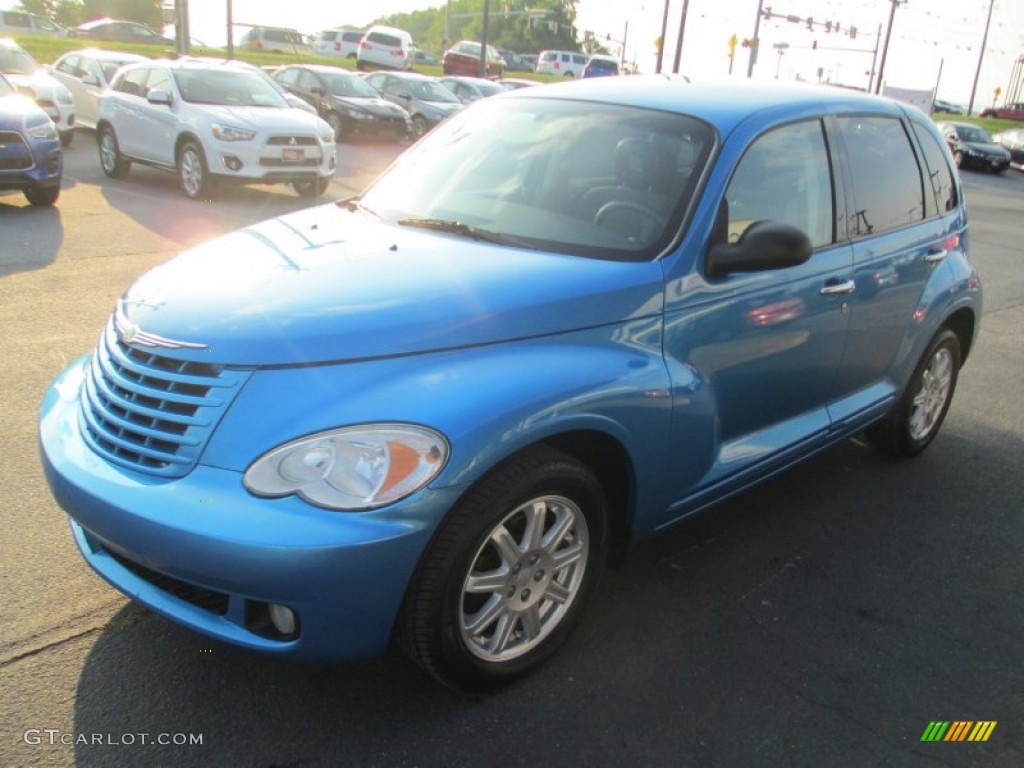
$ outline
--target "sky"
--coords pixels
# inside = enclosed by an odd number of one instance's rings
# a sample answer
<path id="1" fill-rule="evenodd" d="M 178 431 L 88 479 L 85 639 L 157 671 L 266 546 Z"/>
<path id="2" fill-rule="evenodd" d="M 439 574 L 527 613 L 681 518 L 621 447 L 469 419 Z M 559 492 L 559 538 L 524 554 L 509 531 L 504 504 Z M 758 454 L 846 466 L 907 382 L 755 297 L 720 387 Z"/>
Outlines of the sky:
<path id="1" fill-rule="evenodd" d="M 904 89 L 936 90 L 936 97 L 966 105 L 971 96 L 990 4 L 993 12 L 975 99 L 976 110 L 993 103 L 995 88 L 1008 89 L 1015 61 L 1024 55 L 1024 0 L 899 0 L 885 64 L 884 84 Z M 879 64 L 892 0 L 760 0 L 777 15 L 800 17 L 799 25 L 778 17 L 760 23 L 761 49 L 753 74 L 755 79 L 806 79 L 867 88 L 873 57 Z M 737 45 L 730 76 L 728 40 L 734 33 L 740 40 L 753 37 L 758 0 L 670 0 L 663 70 L 672 70 L 683 4 L 689 4 L 680 71 L 694 79 L 746 78 L 750 50 Z M 387 14 L 442 7 L 445 0 L 372 0 L 362 3 L 316 0 L 232 0 L 235 23 L 288 26 L 309 34 L 338 25 L 363 26 Z M 593 32 L 598 39 L 626 40 L 626 58 L 645 72 L 655 72 L 655 41 L 661 33 L 666 0 L 578 0 L 577 29 Z M 215 46 L 226 42 L 226 0 L 190 0 L 191 35 Z M 837 23 L 844 33 L 826 33 L 822 24 L 809 31 L 806 18 Z M 492 12 L 504 6 L 504 0 L 491 0 Z M 855 40 L 845 33 L 852 26 L 858 28 Z M 0 0 L 0 6 L 13 4 L 13 0 Z M 619 54 L 617 44 L 604 43 Z M 510 0 L 513 5 L 522 6 L 524 0 Z"/>

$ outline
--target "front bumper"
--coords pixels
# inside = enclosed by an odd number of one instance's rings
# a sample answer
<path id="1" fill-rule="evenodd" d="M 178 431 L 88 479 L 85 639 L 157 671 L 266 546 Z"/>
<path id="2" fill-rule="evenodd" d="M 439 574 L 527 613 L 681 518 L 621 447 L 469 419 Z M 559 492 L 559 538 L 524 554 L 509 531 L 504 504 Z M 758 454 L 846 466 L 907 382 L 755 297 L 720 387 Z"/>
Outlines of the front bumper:
<path id="1" fill-rule="evenodd" d="M 79 431 L 78 396 L 85 360 L 78 361 L 58 377 L 44 398 L 40 421 L 40 448 L 45 475 L 58 502 L 71 516 L 73 535 L 88 564 L 122 593 L 181 624 L 231 644 L 299 659 L 324 661 L 375 655 L 385 650 L 409 580 L 443 510 L 454 502 L 456 489 L 425 490 L 392 507 L 365 513 L 337 513 L 313 507 L 296 498 L 259 499 L 246 492 L 239 472 L 200 465 L 182 479 L 164 480 L 118 468 L 106 462 L 86 445 Z M 268 604 L 286 605 L 298 615 L 298 634 L 288 640 L 268 634 L 259 619 Z"/>
<path id="2" fill-rule="evenodd" d="M 319 142 L 315 145 L 291 147 L 271 147 L 251 142 L 221 142 L 211 141 L 204 147 L 211 171 L 220 182 L 235 182 L 243 184 L 305 182 L 332 177 L 336 168 L 337 152 L 336 145 Z"/>

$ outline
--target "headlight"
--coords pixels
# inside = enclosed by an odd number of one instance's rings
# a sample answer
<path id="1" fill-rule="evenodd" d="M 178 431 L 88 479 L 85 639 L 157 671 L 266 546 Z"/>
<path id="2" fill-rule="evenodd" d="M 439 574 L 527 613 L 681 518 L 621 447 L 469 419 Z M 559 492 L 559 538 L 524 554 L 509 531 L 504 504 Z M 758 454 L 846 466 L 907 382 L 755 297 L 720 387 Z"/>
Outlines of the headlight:
<path id="1" fill-rule="evenodd" d="M 320 140 L 326 144 L 331 144 L 335 143 L 335 135 L 333 129 L 328 125 L 325 126 L 321 126 L 320 131 Z"/>
<path id="2" fill-rule="evenodd" d="M 57 136 L 57 130 L 55 125 L 50 119 L 45 122 L 34 125 L 28 127 L 28 131 L 31 136 L 38 139 L 55 139 Z"/>
<path id="3" fill-rule="evenodd" d="M 362 120 L 370 118 L 369 114 L 360 110 L 348 109 L 347 114 L 350 118 L 358 120 Z"/>
<path id="4" fill-rule="evenodd" d="M 295 494 L 315 505 L 338 510 L 365 510 L 390 504 L 415 492 L 431 481 L 445 465 L 449 452 L 447 441 L 437 432 L 423 427 L 401 424 L 372 424 L 334 429 L 299 439 L 273 449 L 253 462 L 244 475 L 245 486 L 254 495 L 269 497 L 280 497 Z"/>
<path id="5" fill-rule="evenodd" d="M 251 140 L 255 137 L 256 132 L 236 127 L 217 124 L 212 124 L 211 129 L 212 133 L 217 139 L 230 142 L 237 141 L 246 141 Z"/>

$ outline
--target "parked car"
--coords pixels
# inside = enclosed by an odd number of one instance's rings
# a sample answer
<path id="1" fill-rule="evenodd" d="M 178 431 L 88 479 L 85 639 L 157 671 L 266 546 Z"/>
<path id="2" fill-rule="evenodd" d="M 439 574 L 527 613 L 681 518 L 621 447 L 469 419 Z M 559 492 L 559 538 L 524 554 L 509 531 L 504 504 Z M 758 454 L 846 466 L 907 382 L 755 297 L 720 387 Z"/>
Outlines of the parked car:
<path id="1" fill-rule="evenodd" d="M 69 52 L 58 58 L 52 66 L 50 72 L 72 95 L 76 117 L 76 126 L 92 129 L 96 128 L 100 95 L 109 85 L 117 71 L 123 65 L 147 60 L 147 57 L 138 54 L 96 49 L 82 49 Z"/>
<path id="2" fill-rule="evenodd" d="M 1004 148 L 995 143 L 992 137 L 984 128 L 970 123 L 948 122 L 939 122 L 937 125 L 945 138 L 953 155 L 957 167 L 975 168 L 1000 173 L 1004 172 L 1010 163 L 1010 153 Z"/>
<path id="3" fill-rule="evenodd" d="M 498 78 L 495 82 L 502 86 L 507 90 L 514 90 L 536 86 L 542 84 L 535 80 L 519 78 Z"/>
<path id="4" fill-rule="evenodd" d="M 62 151 L 58 133 L 52 120 L 33 100 L 19 93 L 6 77 L 0 74 L 0 190 L 21 190 L 32 206 L 52 206 L 58 200 L 62 176 Z"/>
<path id="5" fill-rule="evenodd" d="M 270 77 L 245 63 L 188 59 L 160 60 L 127 65 L 119 70 L 109 88 L 100 98 L 97 131 L 101 166 L 107 175 L 116 179 L 127 175 L 133 162 L 177 173 L 183 194 L 193 199 L 209 199 L 217 184 L 290 183 L 300 195 L 314 197 L 326 190 L 336 164 L 336 150 L 332 128 L 316 115 L 291 107 L 280 88 Z"/>
<path id="6" fill-rule="evenodd" d="M 1000 119 L 1017 120 L 1024 120 L 1024 102 L 1017 102 L 1004 105 L 1001 107 L 995 107 L 983 109 L 980 113 L 981 117 L 987 117 Z"/>
<path id="7" fill-rule="evenodd" d="M 467 105 L 483 98 L 503 92 L 508 89 L 498 82 L 482 78 L 472 77 L 441 77 L 438 82 L 452 92 L 460 102 Z"/>
<path id="8" fill-rule="evenodd" d="M 366 75 L 364 79 L 388 100 L 403 107 L 410 113 L 413 130 L 413 137 L 418 138 L 462 108 L 463 105 L 453 93 L 439 83 L 437 79 L 416 73 L 392 72 L 375 72 Z"/>
<path id="9" fill-rule="evenodd" d="M 1010 163 L 1014 167 L 1024 171 L 1024 129 L 1012 129 L 992 135 L 993 141 L 1001 146 L 1009 152 L 1010 156 Z"/>
<path id="10" fill-rule="evenodd" d="M 389 135 L 394 138 L 407 138 L 413 130 L 410 114 L 406 109 L 383 98 L 379 92 L 361 77 L 341 68 L 317 65 L 283 66 L 273 76 L 279 84 L 312 105 L 334 131 L 336 142 L 348 137 Z"/>
<path id="11" fill-rule="evenodd" d="M 534 72 L 536 61 L 527 61 L 522 55 L 507 49 L 498 48 L 498 52 L 505 61 L 505 72 Z"/>
<path id="12" fill-rule="evenodd" d="M 74 136 L 75 115 L 73 97 L 66 87 L 59 82 L 26 51 L 11 39 L 0 39 L 0 74 L 4 74 L 13 86 L 27 95 L 31 95 L 39 106 L 56 125 L 62 145 L 69 146 Z"/>
<path id="13" fill-rule="evenodd" d="M 443 74 L 476 77 L 481 74 L 481 43 L 472 41 L 464 40 L 456 43 L 444 52 L 442 59 Z M 505 61 L 494 47 L 488 45 L 487 52 L 486 73 L 487 77 L 503 77 L 505 69 Z"/>
<path id="14" fill-rule="evenodd" d="M 357 54 L 357 69 L 378 68 L 400 70 L 410 70 L 414 64 L 415 46 L 411 35 L 403 29 L 376 25 L 368 29 L 361 40 Z"/>
<path id="15" fill-rule="evenodd" d="M 325 57 L 337 57 L 347 59 L 356 59 L 360 42 L 364 34 L 363 30 L 355 29 L 329 29 L 322 31 L 318 34 L 313 46 L 313 55 Z"/>
<path id="16" fill-rule="evenodd" d="M 43 16 L 25 11 L 15 10 L 0 10 L 0 34 L 4 35 L 13 34 L 25 34 L 51 36 L 67 36 L 67 31 L 63 27 Z"/>
<path id="17" fill-rule="evenodd" d="M 312 54 L 313 48 L 299 31 L 290 28 L 261 26 L 253 26 L 245 32 L 239 44 L 242 49 L 267 53 L 289 54 L 307 56 Z"/>
<path id="18" fill-rule="evenodd" d="M 674 79 L 637 77 L 627 88 L 608 80 L 508 94 L 479 102 L 444 123 L 404 154 L 359 197 L 290 214 L 216 239 L 157 267 L 122 295 L 93 354 L 71 364 L 44 395 L 39 424 L 43 469 L 85 559 L 109 584 L 167 617 L 219 640 L 278 657 L 321 661 L 380 653 L 393 641 L 433 675 L 466 688 L 494 686 L 537 668 L 570 638 L 608 558 L 855 435 L 899 457 L 919 454 L 937 437 L 982 321 L 982 287 L 971 261 L 963 188 L 942 137 L 925 114 L 887 99 L 825 88 L 686 84 Z M 861 296 L 858 273 L 886 274 L 899 272 Z"/>
<path id="19" fill-rule="evenodd" d="M 598 55 L 593 55 L 587 60 L 582 77 L 589 78 L 620 75 L 619 60 L 612 56 Z"/>
<path id="20" fill-rule="evenodd" d="M 536 73 L 562 76 L 568 78 L 581 78 L 588 59 L 587 55 L 580 53 L 568 51 L 547 50 L 540 53 L 536 66 Z"/>
<path id="21" fill-rule="evenodd" d="M 418 66 L 441 66 L 441 61 L 437 56 L 430 52 L 416 49 L 414 56 L 414 63 Z"/>
<path id="22" fill-rule="evenodd" d="M 965 107 L 951 102 L 935 99 L 933 103 L 932 111 L 941 113 L 959 115 L 966 115 L 967 111 Z"/>
<path id="23" fill-rule="evenodd" d="M 159 45 L 173 47 L 175 41 L 156 32 L 147 26 L 138 22 L 118 20 L 106 18 L 84 23 L 68 31 L 70 37 L 107 41 L 130 43 Z"/>

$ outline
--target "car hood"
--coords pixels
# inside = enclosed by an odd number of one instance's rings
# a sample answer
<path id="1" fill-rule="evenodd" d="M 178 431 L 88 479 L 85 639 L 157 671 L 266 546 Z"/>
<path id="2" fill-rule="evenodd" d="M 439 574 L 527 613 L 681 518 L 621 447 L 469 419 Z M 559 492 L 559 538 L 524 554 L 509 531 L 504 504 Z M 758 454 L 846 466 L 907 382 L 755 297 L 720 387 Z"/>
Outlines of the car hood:
<path id="1" fill-rule="evenodd" d="M 601 261 L 488 244 L 432 232 L 381 223 L 366 213 L 349 211 L 332 204 L 269 220 L 216 239 L 187 252 L 144 275 L 119 301 L 120 320 L 137 339 L 155 339 L 156 347 L 173 347 L 175 357 L 244 366 L 303 364 L 397 356 L 528 338 L 611 324 L 660 312 L 662 305 L 661 264 Z"/>
<path id="2" fill-rule="evenodd" d="M 328 100 L 333 104 L 363 111 L 376 116 L 402 116 L 407 115 L 406 110 L 399 106 L 382 98 L 376 97 L 345 97 L 334 95 L 330 95 Z"/>
<path id="3" fill-rule="evenodd" d="M 31 120 L 32 124 L 49 119 L 34 101 L 26 96 L 18 94 L 0 97 L 0 130 L 6 130 L 18 132 L 23 132 L 31 118 L 36 118 Z"/>
<path id="4" fill-rule="evenodd" d="M 5 75 L 9 82 L 17 88 L 26 86 L 31 87 L 37 98 L 56 99 L 56 92 L 66 90 L 65 86 L 44 70 L 38 70 L 31 74 L 9 74 Z"/>
<path id="5" fill-rule="evenodd" d="M 964 145 L 971 150 L 979 154 L 994 156 L 1003 156 L 1008 154 L 1007 150 L 1003 147 L 995 143 L 979 142 L 964 142 Z"/>
<path id="6" fill-rule="evenodd" d="M 326 124 L 316 115 L 301 109 L 289 108 L 257 107 L 214 105 L 203 105 L 204 113 L 214 121 L 218 120 L 270 131 L 286 131 L 317 132 Z"/>

